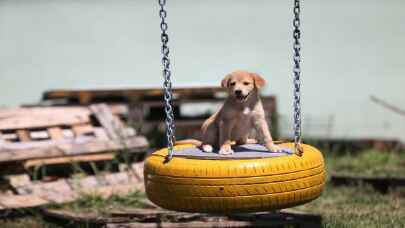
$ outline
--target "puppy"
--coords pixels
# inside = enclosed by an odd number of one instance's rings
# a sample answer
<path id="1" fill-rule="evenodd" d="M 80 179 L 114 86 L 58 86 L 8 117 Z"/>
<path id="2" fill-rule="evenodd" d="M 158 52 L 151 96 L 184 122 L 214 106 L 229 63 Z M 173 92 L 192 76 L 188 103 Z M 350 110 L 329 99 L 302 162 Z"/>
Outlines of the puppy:
<path id="1" fill-rule="evenodd" d="M 219 149 L 219 154 L 227 155 L 234 152 L 230 146 L 233 141 L 238 145 L 252 143 L 256 143 L 258 139 L 249 138 L 253 129 L 255 129 L 261 140 L 269 151 L 276 152 L 280 152 L 281 148 L 274 144 L 266 119 L 262 103 L 259 97 L 259 89 L 265 85 L 265 80 L 257 74 L 245 71 L 239 70 L 227 75 L 221 82 L 221 86 L 228 90 L 228 96 L 221 108 L 204 122 L 201 128 L 201 141 L 195 140 L 181 140 L 176 142 L 175 145 L 184 144 L 193 144 L 199 147 L 206 152 L 212 152 L 214 147 Z"/>

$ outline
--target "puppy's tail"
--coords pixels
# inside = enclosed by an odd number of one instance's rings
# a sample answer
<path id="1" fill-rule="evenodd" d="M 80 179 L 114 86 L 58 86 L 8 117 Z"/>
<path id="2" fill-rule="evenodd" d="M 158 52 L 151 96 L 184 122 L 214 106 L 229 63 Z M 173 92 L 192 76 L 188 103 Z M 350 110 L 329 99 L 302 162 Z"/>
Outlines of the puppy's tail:
<path id="1" fill-rule="evenodd" d="M 175 142 L 175 145 L 183 145 L 190 144 L 198 147 L 202 146 L 202 141 L 194 139 L 187 139 L 183 140 L 179 140 Z"/>

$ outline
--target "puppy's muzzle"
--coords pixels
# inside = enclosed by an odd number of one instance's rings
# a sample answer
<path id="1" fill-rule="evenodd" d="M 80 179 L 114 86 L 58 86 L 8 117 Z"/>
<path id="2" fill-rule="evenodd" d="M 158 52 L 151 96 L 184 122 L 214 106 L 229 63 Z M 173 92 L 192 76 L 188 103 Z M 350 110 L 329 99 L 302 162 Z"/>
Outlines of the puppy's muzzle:
<path id="1" fill-rule="evenodd" d="M 238 100 L 242 102 L 246 101 L 250 94 L 249 92 L 247 95 L 244 95 L 241 90 L 235 90 L 235 96 Z"/>
<path id="2" fill-rule="evenodd" d="M 235 90 L 234 92 L 236 96 L 242 96 L 242 91 L 240 90 Z"/>

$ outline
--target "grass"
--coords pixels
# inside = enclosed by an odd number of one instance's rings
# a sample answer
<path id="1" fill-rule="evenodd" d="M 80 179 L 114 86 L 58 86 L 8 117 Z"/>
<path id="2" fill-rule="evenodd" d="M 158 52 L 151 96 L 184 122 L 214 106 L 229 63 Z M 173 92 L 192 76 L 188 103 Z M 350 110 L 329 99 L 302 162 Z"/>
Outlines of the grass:
<path id="1" fill-rule="evenodd" d="M 24 210 L 24 215 L 22 216 L 14 217 L 10 217 L 2 219 L 0 219 L 0 227 L 3 228 L 60 228 L 60 226 L 44 221 L 38 211 L 34 210 Z"/>
<path id="2" fill-rule="evenodd" d="M 353 227 L 360 228 L 396 228 L 405 227 L 405 190 L 399 191 L 392 191 L 388 194 L 382 194 L 375 191 L 368 186 L 334 187 L 328 184 L 322 196 L 316 200 L 307 204 L 299 206 L 293 209 L 322 215 L 323 223 L 323 227 L 328 228 L 349 228 Z M 53 205 L 52 208 L 58 208 L 81 212 L 96 213 L 102 215 L 108 214 L 112 210 L 118 210 L 121 208 L 140 207 L 139 199 L 144 197 L 138 193 L 132 193 L 127 196 L 114 196 L 109 199 L 103 199 L 100 197 L 92 195 L 87 195 L 74 202 L 61 205 Z M 11 220 L 0 220 L 0 227 L 5 228 L 57 228 L 58 226 L 43 221 L 39 215 L 27 217 Z"/>
<path id="3" fill-rule="evenodd" d="M 325 160 L 329 173 L 349 174 L 354 175 L 370 176 L 393 177 L 405 177 L 405 153 L 395 152 L 384 152 L 373 150 L 366 150 L 366 151 L 354 153 L 347 153 L 343 155 L 339 155 L 327 153 L 325 155 Z"/>
<path id="4" fill-rule="evenodd" d="M 313 213 L 317 213 L 322 215 L 323 223 L 323 227 L 328 228 L 349 228 L 353 227 L 364 228 L 388 228 L 405 227 L 405 190 L 399 191 L 392 191 L 388 194 L 383 195 L 375 191 L 368 186 L 334 187 L 328 184 L 322 196 L 313 202 L 300 206 L 296 207 L 296 209 Z"/>

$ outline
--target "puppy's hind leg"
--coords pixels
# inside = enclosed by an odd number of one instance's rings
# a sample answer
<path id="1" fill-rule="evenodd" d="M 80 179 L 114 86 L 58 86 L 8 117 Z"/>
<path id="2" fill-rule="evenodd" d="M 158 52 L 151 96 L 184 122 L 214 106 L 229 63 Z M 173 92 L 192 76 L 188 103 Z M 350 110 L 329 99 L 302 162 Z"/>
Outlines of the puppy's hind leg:
<path id="1" fill-rule="evenodd" d="M 213 151 L 215 146 L 217 146 L 215 143 L 217 139 L 218 132 L 218 128 L 216 126 L 214 122 L 210 121 L 210 119 L 209 119 L 203 124 L 202 129 L 202 143 L 201 148 L 203 152 L 212 153 Z"/>

